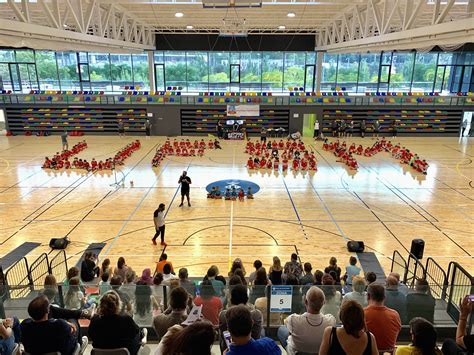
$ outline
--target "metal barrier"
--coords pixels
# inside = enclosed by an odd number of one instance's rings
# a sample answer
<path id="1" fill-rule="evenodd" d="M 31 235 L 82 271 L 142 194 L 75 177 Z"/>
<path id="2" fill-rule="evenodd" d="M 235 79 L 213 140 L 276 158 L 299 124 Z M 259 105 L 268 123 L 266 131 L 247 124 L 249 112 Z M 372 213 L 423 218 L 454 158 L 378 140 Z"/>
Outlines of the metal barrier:
<path id="1" fill-rule="evenodd" d="M 7 298 L 19 298 L 26 297 L 30 292 L 31 281 L 27 259 L 23 257 L 12 265 L 5 273 L 5 281 L 7 292 Z"/>
<path id="2" fill-rule="evenodd" d="M 57 254 L 50 260 L 49 265 L 50 272 L 56 279 L 58 283 L 62 282 L 65 278 L 67 274 L 68 268 L 66 254 L 64 250 L 60 250 L 58 254 Z"/>
<path id="3" fill-rule="evenodd" d="M 425 278 L 429 284 L 433 297 L 446 301 L 446 291 L 448 284 L 447 276 L 445 271 L 441 267 L 432 257 L 428 257 L 426 262 L 425 271 Z"/>
<path id="4" fill-rule="evenodd" d="M 396 250 L 395 250 L 392 257 L 391 272 L 394 272 L 399 274 L 400 276 L 400 280 L 405 281 L 406 274 L 407 270 L 407 263 L 406 261 L 400 253 Z"/>
<path id="5" fill-rule="evenodd" d="M 47 253 L 42 253 L 31 265 L 29 271 L 31 280 L 31 284 L 34 288 L 38 287 L 43 287 L 45 277 L 50 274 L 50 270 Z"/>
<path id="6" fill-rule="evenodd" d="M 425 269 L 421 262 L 414 255 L 410 253 L 408 259 L 406 273 L 404 281 L 407 286 L 412 287 L 414 286 L 416 280 L 424 279 L 426 274 Z"/>
<path id="7" fill-rule="evenodd" d="M 447 290 L 448 294 L 447 307 L 446 311 L 456 323 L 459 321 L 459 301 L 467 295 L 474 294 L 474 279 L 463 267 L 456 262 L 450 262 L 448 269 L 448 285 Z M 466 329 L 471 329 L 474 317 L 470 317 L 470 323 Z"/>

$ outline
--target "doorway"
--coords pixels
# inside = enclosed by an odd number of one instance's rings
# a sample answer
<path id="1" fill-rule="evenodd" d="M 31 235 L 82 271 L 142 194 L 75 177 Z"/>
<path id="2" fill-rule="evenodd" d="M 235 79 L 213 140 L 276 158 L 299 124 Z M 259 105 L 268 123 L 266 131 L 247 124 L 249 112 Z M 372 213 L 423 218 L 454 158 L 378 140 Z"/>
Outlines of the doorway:
<path id="1" fill-rule="evenodd" d="M 317 118 L 317 116 L 314 112 L 309 114 L 304 114 L 303 117 L 303 131 L 302 133 L 303 137 L 313 137 L 314 133 L 314 125 Z"/>

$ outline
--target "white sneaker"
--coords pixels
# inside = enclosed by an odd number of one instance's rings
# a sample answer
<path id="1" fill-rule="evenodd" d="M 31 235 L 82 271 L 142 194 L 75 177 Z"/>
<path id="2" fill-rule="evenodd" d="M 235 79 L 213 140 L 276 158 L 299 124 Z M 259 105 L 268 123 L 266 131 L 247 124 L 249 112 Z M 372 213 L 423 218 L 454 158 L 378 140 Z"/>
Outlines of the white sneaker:
<path id="1" fill-rule="evenodd" d="M 147 336 L 148 332 L 147 328 L 143 328 L 143 336 L 141 340 L 141 346 L 145 346 L 147 342 Z"/>
<path id="2" fill-rule="evenodd" d="M 83 336 L 82 339 L 82 344 L 80 348 L 80 352 L 78 353 L 83 354 L 87 347 L 89 342 L 88 343 L 88 338 L 85 336 Z"/>

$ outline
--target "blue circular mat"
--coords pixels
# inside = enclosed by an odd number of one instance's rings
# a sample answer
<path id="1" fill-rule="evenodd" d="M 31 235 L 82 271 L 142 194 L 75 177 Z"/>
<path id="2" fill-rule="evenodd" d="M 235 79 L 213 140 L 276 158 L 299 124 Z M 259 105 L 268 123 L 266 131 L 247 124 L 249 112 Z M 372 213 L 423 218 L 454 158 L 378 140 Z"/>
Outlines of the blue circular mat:
<path id="1" fill-rule="evenodd" d="M 207 192 L 211 192 L 212 187 L 217 186 L 223 196 L 227 188 L 232 189 L 230 188 L 235 187 L 238 192 L 242 188 L 246 194 L 249 186 L 251 188 L 253 194 L 257 193 L 260 189 L 259 185 L 250 181 L 245 180 L 233 179 L 229 179 L 225 180 L 221 180 L 210 183 L 206 187 Z"/>

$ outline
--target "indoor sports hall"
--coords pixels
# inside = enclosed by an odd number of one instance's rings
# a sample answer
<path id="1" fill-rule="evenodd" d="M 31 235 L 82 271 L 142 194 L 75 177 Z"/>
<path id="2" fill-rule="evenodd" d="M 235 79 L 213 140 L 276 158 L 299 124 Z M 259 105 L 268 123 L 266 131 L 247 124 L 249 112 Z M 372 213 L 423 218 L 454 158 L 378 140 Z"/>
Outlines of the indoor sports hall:
<path id="1" fill-rule="evenodd" d="M 474 154 L 472 132 L 474 105 L 474 0 L 172 0 L 0 0 L 0 354 L 266 354 L 422 354 L 452 355 L 472 352 L 474 288 Z M 363 317 L 357 338 L 350 332 L 359 309 Z"/>

